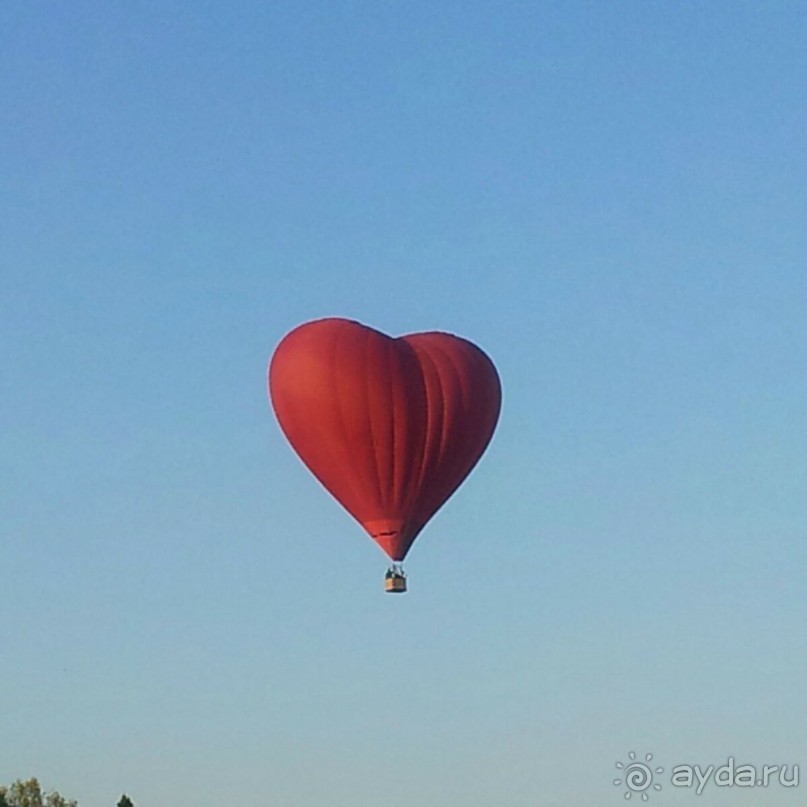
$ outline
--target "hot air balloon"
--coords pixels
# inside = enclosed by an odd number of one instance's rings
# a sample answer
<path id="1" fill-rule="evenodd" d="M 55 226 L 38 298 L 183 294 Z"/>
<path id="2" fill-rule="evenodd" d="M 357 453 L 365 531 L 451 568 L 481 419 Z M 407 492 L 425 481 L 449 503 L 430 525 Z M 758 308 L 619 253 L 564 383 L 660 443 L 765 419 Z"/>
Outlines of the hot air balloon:
<path id="1" fill-rule="evenodd" d="M 501 388 L 497 371 L 488 356 L 470 341 L 444 332 L 428 332 L 393 338 L 357 322 L 340 318 L 326 318 L 300 325 L 284 337 L 273 354 L 268 373 L 269 395 L 281 429 L 305 465 L 367 532 L 392 561 L 384 583 L 388 592 L 406 592 L 406 578 L 402 563 L 419 532 L 469 474 L 488 445 L 497 422 L 501 404 Z"/>

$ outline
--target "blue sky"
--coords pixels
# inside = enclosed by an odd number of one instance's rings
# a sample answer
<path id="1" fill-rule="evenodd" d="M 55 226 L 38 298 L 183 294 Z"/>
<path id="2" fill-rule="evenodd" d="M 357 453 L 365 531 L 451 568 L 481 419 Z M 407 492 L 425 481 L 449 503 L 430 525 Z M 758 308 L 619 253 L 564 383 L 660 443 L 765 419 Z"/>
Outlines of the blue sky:
<path id="1" fill-rule="evenodd" d="M 139 807 L 182 803 L 354 807 L 618 804 L 614 761 L 651 751 L 660 763 L 807 763 L 807 712 L 804 571 L 807 564 L 806 253 L 807 13 L 797 2 L 341 2 L 9 2 L 0 9 L 0 524 L 3 576 L 0 622 L 0 782 L 33 775 L 87 807 L 113 805 L 125 790 Z M 500 426 L 482 463 L 422 534 L 409 556 L 410 594 L 398 599 L 381 593 L 385 557 L 301 466 L 274 422 L 265 393 L 265 367 L 278 340 L 299 322 L 330 315 L 352 317 L 393 335 L 439 328 L 471 338 L 497 362 L 505 396 Z M 695 795 L 666 786 L 654 802 L 683 803 Z M 736 788 L 711 789 L 709 804 L 736 804 Z M 771 787 L 764 796 L 774 805 L 794 795 Z"/>

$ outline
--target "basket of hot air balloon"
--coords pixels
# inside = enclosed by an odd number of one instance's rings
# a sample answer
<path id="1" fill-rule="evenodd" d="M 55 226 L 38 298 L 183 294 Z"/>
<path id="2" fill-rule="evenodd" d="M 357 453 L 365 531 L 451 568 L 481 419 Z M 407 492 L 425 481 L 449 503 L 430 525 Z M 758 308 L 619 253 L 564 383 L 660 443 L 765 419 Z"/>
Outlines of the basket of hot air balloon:
<path id="1" fill-rule="evenodd" d="M 385 579 L 385 590 L 393 594 L 406 592 L 406 577 L 400 564 L 424 526 L 460 485 L 479 460 L 493 434 L 501 407 L 501 387 L 497 371 L 488 356 L 472 342 L 444 332 L 429 332 L 394 338 L 354 321 L 328 317 L 298 326 L 283 338 L 271 358 L 268 377 L 270 397 L 281 429 L 305 465 L 366 531 L 393 563 Z"/>
<path id="2" fill-rule="evenodd" d="M 404 593 L 407 591 L 406 576 L 402 568 L 399 564 L 393 564 L 388 570 L 385 576 L 385 591 L 389 593 Z"/>

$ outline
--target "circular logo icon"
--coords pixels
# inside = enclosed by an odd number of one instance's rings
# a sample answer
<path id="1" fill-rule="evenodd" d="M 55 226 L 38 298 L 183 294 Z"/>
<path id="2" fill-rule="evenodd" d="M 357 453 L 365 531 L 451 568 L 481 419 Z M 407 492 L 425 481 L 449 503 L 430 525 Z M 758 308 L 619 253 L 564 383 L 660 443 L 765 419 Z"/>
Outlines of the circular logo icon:
<path id="1" fill-rule="evenodd" d="M 652 769 L 649 763 L 653 760 L 653 754 L 647 754 L 643 761 L 638 761 L 635 752 L 630 752 L 628 756 L 630 762 L 624 763 L 620 761 L 616 762 L 616 768 L 623 772 L 623 777 L 614 780 L 614 786 L 623 786 L 627 789 L 624 794 L 624 799 L 630 799 L 635 794 L 640 794 L 643 801 L 649 801 L 649 790 L 661 791 L 662 786 L 654 781 L 654 774 L 663 774 L 663 768 L 659 767 Z"/>

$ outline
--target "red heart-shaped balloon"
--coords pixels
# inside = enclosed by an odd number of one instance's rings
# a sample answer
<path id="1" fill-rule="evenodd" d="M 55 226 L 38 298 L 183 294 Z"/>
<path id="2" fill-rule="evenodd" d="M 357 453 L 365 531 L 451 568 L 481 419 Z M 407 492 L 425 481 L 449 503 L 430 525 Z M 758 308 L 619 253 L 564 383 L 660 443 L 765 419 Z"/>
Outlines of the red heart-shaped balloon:
<path id="1" fill-rule="evenodd" d="M 326 488 L 355 517 L 392 560 L 401 562 L 421 529 L 469 474 L 491 439 L 500 412 L 501 390 L 498 375 L 489 357 L 469 341 L 446 333 L 432 332 L 393 338 L 353 321 L 331 317 L 301 325 L 283 339 L 273 355 L 269 370 L 269 393 L 282 430 L 304 463 Z"/>

